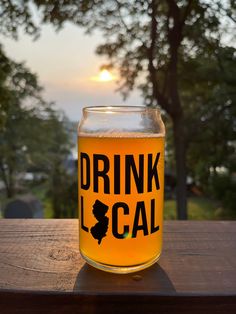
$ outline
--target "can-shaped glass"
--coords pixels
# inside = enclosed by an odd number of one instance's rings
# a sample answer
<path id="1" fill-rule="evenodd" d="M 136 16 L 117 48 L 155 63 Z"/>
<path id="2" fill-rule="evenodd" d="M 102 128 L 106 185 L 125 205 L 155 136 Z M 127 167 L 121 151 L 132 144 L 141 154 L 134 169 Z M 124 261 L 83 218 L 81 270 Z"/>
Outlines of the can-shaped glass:
<path id="1" fill-rule="evenodd" d="M 127 273 L 137 271 L 150 266 L 159 259 L 162 248 L 163 220 L 164 166 L 164 149 L 165 129 L 159 109 L 155 108 L 138 106 L 101 106 L 99 107 L 87 107 L 83 109 L 83 116 L 78 128 L 78 165 L 79 209 L 79 241 L 80 251 L 83 257 L 90 265 L 103 270 L 116 273 Z"/>

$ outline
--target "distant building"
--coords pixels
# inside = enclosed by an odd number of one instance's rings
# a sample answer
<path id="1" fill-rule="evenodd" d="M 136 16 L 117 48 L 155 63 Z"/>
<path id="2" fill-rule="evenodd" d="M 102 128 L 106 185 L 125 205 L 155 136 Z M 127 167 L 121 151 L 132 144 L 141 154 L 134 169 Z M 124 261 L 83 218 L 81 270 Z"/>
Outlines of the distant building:
<path id="1" fill-rule="evenodd" d="M 7 203 L 3 210 L 3 217 L 6 218 L 44 218 L 44 214 L 42 205 L 40 201 L 32 195 L 22 195 L 12 200 Z"/>

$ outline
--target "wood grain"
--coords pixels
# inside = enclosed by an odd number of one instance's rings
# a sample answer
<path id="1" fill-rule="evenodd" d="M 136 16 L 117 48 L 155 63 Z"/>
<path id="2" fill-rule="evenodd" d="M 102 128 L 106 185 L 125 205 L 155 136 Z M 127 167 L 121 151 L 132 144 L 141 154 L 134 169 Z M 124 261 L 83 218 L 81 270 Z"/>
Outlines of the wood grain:
<path id="1" fill-rule="evenodd" d="M 103 272 L 88 266 L 81 258 L 78 247 L 78 220 L 0 220 L 0 313 L 72 313 L 131 313 L 236 313 L 236 222 L 178 221 L 165 223 L 164 234 L 164 249 L 159 263 L 150 268 L 135 274 L 117 275 Z"/>

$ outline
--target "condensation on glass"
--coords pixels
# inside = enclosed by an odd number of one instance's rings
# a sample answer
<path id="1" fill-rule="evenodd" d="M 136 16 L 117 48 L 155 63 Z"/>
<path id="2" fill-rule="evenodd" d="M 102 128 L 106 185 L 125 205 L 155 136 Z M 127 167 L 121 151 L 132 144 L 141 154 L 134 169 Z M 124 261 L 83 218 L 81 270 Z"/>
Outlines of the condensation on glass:
<path id="1" fill-rule="evenodd" d="M 164 166 L 164 146 L 165 130 L 159 110 L 155 108 L 126 106 L 114 107 L 88 107 L 83 109 L 83 116 L 78 129 L 78 175 L 79 197 L 79 239 L 80 251 L 85 260 L 92 266 L 109 272 L 122 273 L 134 272 L 148 267 L 158 260 L 162 250 L 163 216 Z"/>

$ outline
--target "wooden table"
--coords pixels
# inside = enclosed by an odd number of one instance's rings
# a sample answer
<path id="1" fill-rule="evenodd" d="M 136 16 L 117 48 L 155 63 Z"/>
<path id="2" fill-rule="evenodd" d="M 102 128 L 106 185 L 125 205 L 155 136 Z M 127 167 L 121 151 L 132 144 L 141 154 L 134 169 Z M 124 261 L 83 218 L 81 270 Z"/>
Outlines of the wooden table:
<path id="1" fill-rule="evenodd" d="M 24 314 L 45 313 L 55 314 L 66 313 L 125 313 L 189 313 L 193 314 L 214 313 L 236 313 L 236 222 L 179 221 L 165 222 L 164 237 L 164 250 L 159 263 L 146 270 L 136 273 L 124 275 L 117 275 L 103 272 L 88 266 L 81 257 L 78 248 L 78 225 L 76 220 L 2 220 L 0 222 L 0 313 L 20 313 Z"/>

